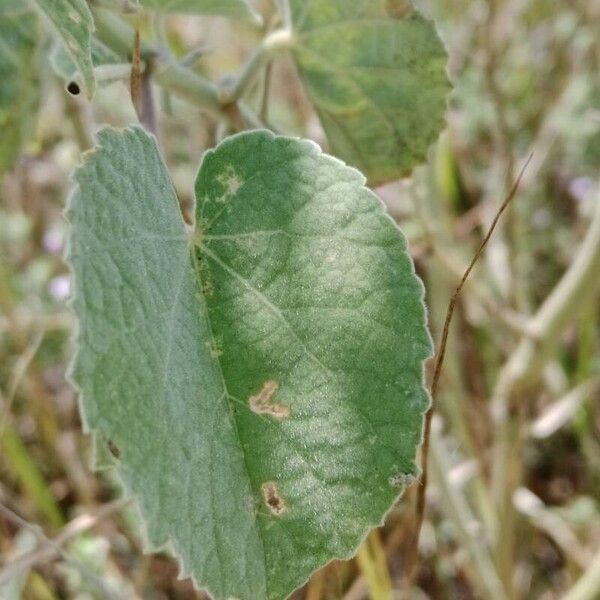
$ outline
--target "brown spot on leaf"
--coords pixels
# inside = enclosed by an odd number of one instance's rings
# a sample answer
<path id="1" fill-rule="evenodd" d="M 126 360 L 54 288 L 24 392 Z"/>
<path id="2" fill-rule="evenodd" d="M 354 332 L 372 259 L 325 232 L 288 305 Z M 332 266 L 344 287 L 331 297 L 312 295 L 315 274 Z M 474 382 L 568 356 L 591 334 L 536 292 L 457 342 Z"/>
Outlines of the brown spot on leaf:
<path id="1" fill-rule="evenodd" d="M 287 405 L 271 402 L 272 396 L 276 393 L 279 388 L 278 382 L 271 380 L 267 380 L 258 394 L 250 396 L 248 402 L 251 410 L 256 414 L 267 415 L 279 420 L 289 417 L 290 413 L 290 409 Z"/>
<path id="2" fill-rule="evenodd" d="M 119 459 L 121 454 L 119 449 L 115 443 L 111 440 L 108 440 L 107 444 L 110 452 L 114 458 Z"/>
<path id="3" fill-rule="evenodd" d="M 286 512 L 287 508 L 286 503 L 280 495 L 275 483 L 271 481 L 262 484 L 261 486 L 264 502 L 271 513 L 276 516 L 281 516 Z"/>
<path id="4" fill-rule="evenodd" d="M 406 0 L 387 0 L 386 5 L 386 11 L 389 16 L 393 18 L 400 19 L 408 16 L 412 11 L 411 3 Z"/>

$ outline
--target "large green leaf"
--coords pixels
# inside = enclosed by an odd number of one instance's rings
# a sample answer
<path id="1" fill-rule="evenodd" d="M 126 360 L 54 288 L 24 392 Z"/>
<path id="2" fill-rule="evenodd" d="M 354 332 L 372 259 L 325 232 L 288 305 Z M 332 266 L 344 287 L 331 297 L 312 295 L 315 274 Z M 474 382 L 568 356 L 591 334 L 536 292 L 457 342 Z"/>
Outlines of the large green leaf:
<path id="1" fill-rule="evenodd" d="M 246 0 L 140 0 L 140 3 L 148 8 L 170 12 L 223 16 L 228 18 L 259 23 L 261 22 L 260 16 L 251 8 Z"/>
<path id="2" fill-rule="evenodd" d="M 106 129 L 99 134 L 99 147 L 77 172 L 67 215 L 71 223 L 69 258 L 74 272 L 74 307 L 79 319 L 78 352 L 72 375 L 80 391 L 86 425 L 118 449 L 117 468 L 128 490 L 138 498 L 152 548 L 170 545 L 182 559 L 183 571 L 217 598 L 283 599 L 329 559 L 350 557 L 369 529 L 379 524 L 416 469 L 415 456 L 428 397 L 424 389 L 422 363 L 432 350 L 425 324 L 422 285 L 414 273 L 403 236 L 358 172 L 320 151 L 314 143 L 258 131 L 233 136 L 205 155 L 197 180 L 197 223 L 193 234 L 184 225 L 173 188 L 153 138 L 137 127 L 122 132 Z"/>
<path id="3" fill-rule="evenodd" d="M 14 163 L 35 121 L 34 115 L 38 99 L 35 64 L 35 50 L 37 35 L 37 15 L 21 2 L 19 6 L 15 0 L 0 7 L 0 175 Z"/>
<path id="4" fill-rule="evenodd" d="M 89 99 L 93 96 L 95 89 L 95 82 L 92 59 L 92 33 L 94 29 L 93 18 L 85 0 L 36 0 L 38 5 L 54 25 L 65 45 L 67 51 L 80 72 L 82 79 L 82 83 Z"/>
<path id="5" fill-rule="evenodd" d="M 428 147 L 442 129 L 449 86 L 446 75 L 446 53 L 432 23 L 416 12 L 408 0 L 291 0 L 295 33 L 294 56 L 309 96 L 317 111 L 329 141 L 332 152 L 363 171 L 373 185 L 399 178 L 424 158 Z"/>

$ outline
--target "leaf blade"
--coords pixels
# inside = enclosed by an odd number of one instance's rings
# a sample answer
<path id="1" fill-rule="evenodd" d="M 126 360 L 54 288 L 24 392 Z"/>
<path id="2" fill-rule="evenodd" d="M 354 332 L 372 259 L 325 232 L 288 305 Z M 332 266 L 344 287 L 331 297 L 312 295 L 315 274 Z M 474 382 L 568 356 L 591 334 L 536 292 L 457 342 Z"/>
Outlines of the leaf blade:
<path id="1" fill-rule="evenodd" d="M 416 469 L 415 458 L 428 398 L 423 386 L 422 362 L 431 352 L 419 279 L 415 277 L 404 239 L 358 172 L 321 153 L 315 144 L 259 131 L 234 136 L 205 155 L 197 178 L 197 228 L 192 249 L 178 210 L 176 199 L 152 138 L 137 127 L 120 134 L 110 130 L 100 135 L 101 148 L 78 172 L 69 210 L 72 225 L 70 259 L 74 269 L 75 308 L 80 320 L 79 349 L 73 376 L 80 389 L 87 424 L 119 448 L 118 468 L 128 488 L 139 497 L 153 548 L 171 541 L 188 574 L 217 598 L 284 599 L 318 567 L 332 559 L 350 557 L 369 529 L 379 523 Z M 165 499 L 155 489 L 171 490 Z M 147 463 L 160 446 L 155 462 Z"/>
<path id="2" fill-rule="evenodd" d="M 99 134 L 99 147 L 77 172 L 68 211 L 71 228 L 69 259 L 74 271 L 74 308 L 79 318 L 79 349 L 71 376 L 80 390 L 86 427 L 99 431 L 119 449 L 119 471 L 127 490 L 139 499 L 151 549 L 171 546 L 182 559 L 183 569 L 221 598 L 234 595 L 243 583 L 250 597 L 264 596 L 260 541 L 253 532 L 254 514 L 241 456 L 235 442 L 218 368 L 205 343 L 210 339 L 206 319 L 198 318 L 199 298 L 186 234 L 171 184 L 153 139 L 137 127 L 122 134 L 107 129 Z M 217 533 L 220 522 L 230 523 L 238 551 L 230 552 L 227 539 Z M 213 556 L 223 557 L 217 564 Z"/>
<path id="3" fill-rule="evenodd" d="M 446 53 L 432 23 L 413 10 L 408 2 L 385 0 L 363 0 L 351 3 L 327 0 L 316 0 L 306 3 L 301 0 L 291 0 L 296 43 L 293 52 L 302 80 L 315 107 L 334 153 L 366 174 L 371 185 L 377 185 L 403 176 L 424 159 L 427 148 L 443 128 L 446 97 L 449 87 L 446 74 Z"/>
<path id="4" fill-rule="evenodd" d="M 415 475 L 415 451 L 421 435 L 422 413 L 429 402 L 422 386 L 422 362 L 430 352 L 430 341 L 424 325 L 421 283 L 414 277 L 403 238 L 358 172 L 323 154 L 314 144 L 259 132 L 229 139 L 204 157 L 197 184 L 197 224 L 202 230 L 199 253 L 205 266 L 203 286 L 208 287 L 207 304 L 214 332 L 222 342 L 221 366 L 231 395 L 239 399 L 234 408 L 255 492 L 258 497 L 265 482 L 275 482 L 286 511 L 282 516 L 263 511 L 259 517 L 272 598 L 282 598 L 303 582 L 314 569 L 334 558 L 349 558 L 369 529 L 379 523 L 400 491 L 392 484 Z M 252 408 L 253 397 L 274 390 L 261 411 Z M 402 368 L 412 369 L 412 376 L 401 378 Z M 400 305 L 408 322 L 401 328 Z M 311 548 L 299 555 L 297 547 Z M 283 410 L 290 416 L 276 417 Z"/>

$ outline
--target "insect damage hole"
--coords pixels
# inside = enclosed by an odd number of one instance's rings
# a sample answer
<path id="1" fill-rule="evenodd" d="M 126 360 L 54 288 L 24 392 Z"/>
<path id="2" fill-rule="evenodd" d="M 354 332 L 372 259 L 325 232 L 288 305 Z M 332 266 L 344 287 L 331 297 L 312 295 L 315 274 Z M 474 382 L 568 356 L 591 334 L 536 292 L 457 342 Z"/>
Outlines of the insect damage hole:
<path id="1" fill-rule="evenodd" d="M 287 405 L 270 402 L 273 396 L 279 388 L 278 382 L 271 380 L 267 380 L 258 394 L 250 396 L 248 401 L 250 408 L 254 413 L 262 415 L 267 415 L 279 420 L 286 419 L 290 414 L 290 409 Z"/>
<path id="2" fill-rule="evenodd" d="M 271 513 L 276 516 L 281 516 L 287 511 L 287 507 L 285 502 L 281 496 L 275 483 L 271 481 L 269 481 L 262 484 L 261 488 L 264 502 Z"/>
<path id="3" fill-rule="evenodd" d="M 72 80 L 67 84 L 66 89 L 69 94 L 73 96 L 77 96 L 81 93 L 81 89 L 79 84 L 76 81 Z"/>

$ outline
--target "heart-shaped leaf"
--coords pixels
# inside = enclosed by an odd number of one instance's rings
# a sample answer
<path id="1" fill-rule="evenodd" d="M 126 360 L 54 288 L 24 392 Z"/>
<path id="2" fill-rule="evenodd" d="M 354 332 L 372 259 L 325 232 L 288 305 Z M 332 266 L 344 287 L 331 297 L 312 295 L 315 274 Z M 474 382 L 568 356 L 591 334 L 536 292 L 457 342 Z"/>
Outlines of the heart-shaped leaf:
<path id="1" fill-rule="evenodd" d="M 80 391 L 85 424 L 111 445 L 126 489 L 138 499 L 151 548 L 170 546 L 182 560 L 183 571 L 218 599 L 283 599 L 330 559 L 351 557 L 369 529 L 379 524 L 416 470 L 415 457 L 428 398 L 423 386 L 423 362 L 432 350 L 425 323 L 422 284 L 415 275 L 403 236 L 357 171 L 322 153 L 314 143 L 255 130 L 229 138 L 204 157 L 196 183 L 197 211 L 195 231 L 190 234 L 181 217 L 175 193 L 153 138 L 137 127 L 122 132 L 106 129 L 99 134 L 99 147 L 77 171 L 67 214 L 71 224 L 69 258 L 74 274 L 74 308 L 79 318 L 78 352 L 72 375 Z"/>

